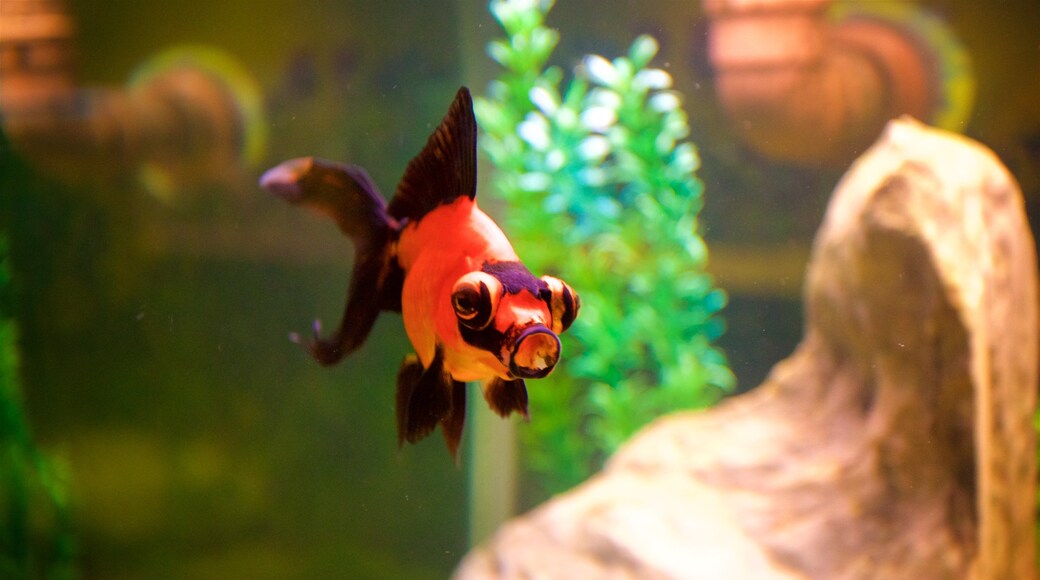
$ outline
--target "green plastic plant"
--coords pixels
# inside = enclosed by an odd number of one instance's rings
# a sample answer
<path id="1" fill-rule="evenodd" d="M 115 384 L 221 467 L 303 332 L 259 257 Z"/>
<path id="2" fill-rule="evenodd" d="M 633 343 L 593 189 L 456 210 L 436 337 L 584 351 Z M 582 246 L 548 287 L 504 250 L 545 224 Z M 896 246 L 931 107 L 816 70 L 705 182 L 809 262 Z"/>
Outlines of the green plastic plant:
<path id="1" fill-rule="evenodd" d="M 67 492 L 67 477 L 65 468 L 40 452 L 31 437 L 21 402 L 21 392 L 17 375 L 17 329 L 14 321 L 6 240 L 0 235 L 0 578 L 33 578 L 66 579 L 75 577 L 73 565 L 74 545 Z"/>
<path id="2" fill-rule="evenodd" d="M 665 71 L 648 67 L 659 46 L 651 36 L 637 37 L 627 55 L 610 61 L 600 56 L 587 56 L 564 91 L 562 69 L 546 64 L 558 41 L 558 33 L 544 25 L 552 0 L 493 0 L 489 8 L 508 36 L 489 44 L 489 55 L 505 69 L 490 86 L 488 97 L 476 100 L 475 109 L 482 132 L 481 145 L 496 169 L 492 183 L 507 204 L 506 227 L 520 255 L 534 271 L 558 272 L 580 293 L 583 309 L 572 330 L 565 358 L 552 378 L 529 392 L 533 421 L 525 431 L 527 465 L 544 476 L 548 492 L 560 491 L 584 479 L 631 434 L 656 417 L 673 410 L 706 407 L 719 399 L 735 383 L 723 354 L 710 344 L 725 330 L 718 313 L 727 300 L 706 272 L 707 248 L 697 232 L 697 216 L 702 204 L 703 184 L 694 176 L 700 160 L 693 144 L 684 141 L 689 132 L 686 115 Z"/>

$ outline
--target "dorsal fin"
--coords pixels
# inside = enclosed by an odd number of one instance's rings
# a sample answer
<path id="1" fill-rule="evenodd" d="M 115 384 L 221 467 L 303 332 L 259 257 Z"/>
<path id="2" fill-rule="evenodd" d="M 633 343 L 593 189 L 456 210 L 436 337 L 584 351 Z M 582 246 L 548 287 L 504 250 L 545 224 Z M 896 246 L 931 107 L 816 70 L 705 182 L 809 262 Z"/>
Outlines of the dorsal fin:
<path id="1" fill-rule="evenodd" d="M 474 199 L 476 192 L 476 152 L 477 126 L 473 111 L 472 98 L 467 87 L 461 87 L 447 113 L 420 153 L 410 161 L 388 207 L 388 214 L 399 220 L 417 221 L 440 205 L 449 203 L 462 196 Z"/>

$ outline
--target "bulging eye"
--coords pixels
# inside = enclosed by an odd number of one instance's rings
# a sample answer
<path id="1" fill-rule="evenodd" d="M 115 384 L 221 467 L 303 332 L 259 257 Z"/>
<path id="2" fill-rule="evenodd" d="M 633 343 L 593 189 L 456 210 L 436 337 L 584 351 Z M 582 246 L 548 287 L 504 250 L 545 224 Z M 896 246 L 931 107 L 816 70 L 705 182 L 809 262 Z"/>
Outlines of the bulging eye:
<path id="1" fill-rule="evenodd" d="M 552 317 L 552 324 L 551 329 L 558 334 L 567 330 L 576 318 L 580 309 L 580 299 L 577 293 L 560 279 L 550 276 L 544 276 L 540 279 L 546 283 L 551 293 L 549 304 Z"/>
<path id="2" fill-rule="evenodd" d="M 475 330 L 481 330 L 487 327 L 494 318 L 498 303 L 502 293 L 501 283 L 494 277 L 486 273 L 477 271 L 469 273 L 460 278 L 454 285 L 451 296 L 452 306 L 459 323 L 463 326 Z"/>

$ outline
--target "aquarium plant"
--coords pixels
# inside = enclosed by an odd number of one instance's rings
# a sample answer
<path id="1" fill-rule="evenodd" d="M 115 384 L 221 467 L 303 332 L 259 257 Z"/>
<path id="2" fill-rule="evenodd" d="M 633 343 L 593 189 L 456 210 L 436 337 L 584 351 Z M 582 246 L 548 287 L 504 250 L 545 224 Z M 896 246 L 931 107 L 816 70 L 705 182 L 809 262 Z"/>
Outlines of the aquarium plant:
<path id="1" fill-rule="evenodd" d="M 723 353 L 711 344 L 725 329 L 719 314 L 727 299 L 705 270 L 709 252 L 698 232 L 698 214 L 703 202 L 703 184 L 696 177 L 699 159 L 695 146 L 687 140 L 689 129 L 681 98 L 666 71 L 649 66 L 659 47 L 650 35 L 637 38 L 626 55 L 611 60 L 589 55 L 578 65 L 565 88 L 562 68 L 547 63 L 560 37 L 544 24 L 553 0 L 493 0 L 489 8 L 508 36 L 490 42 L 488 53 L 504 70 L 475 104 L 483 150 L 494 166 L 493 186 L 506 204 L 505 225 L 518 252 L 532 270 L 564 275 L 581 296 L 582 308 L 562 362 L 548 383 L 530 390 L 531 423 L 524 431 L 527 466 L 541 475 L 548 492 L 560 491 L 584 479 L 629 436 L 652 419 L 673 410 L 708 407 L 733 386 L 734 379 Z"/>
<path id="2" fill-rule="evenodd" d="M 0 235 L 0 578 L 31 578 L 66 579 L 74 577 L 73 559 L 74 545 L 67 489 L 67 479 L 65 467 L 39 450 L 31 436 L 21 401 L 21 393 L 18 376 L 17 331 L 14 319 L 12 291 L 7 246 L 4 238 Z"/>

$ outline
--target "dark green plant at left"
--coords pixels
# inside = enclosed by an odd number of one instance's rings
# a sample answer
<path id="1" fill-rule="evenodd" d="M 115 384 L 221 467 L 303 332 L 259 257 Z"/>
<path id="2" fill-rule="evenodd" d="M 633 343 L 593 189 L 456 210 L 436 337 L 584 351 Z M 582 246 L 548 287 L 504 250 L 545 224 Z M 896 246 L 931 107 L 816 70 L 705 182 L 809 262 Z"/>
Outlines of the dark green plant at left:
<path id="1" fill-rule="evenodd" d="M 74 544 L 68 494 L 68 477 L 64 466 L 39 450 L 32 437 L 23 408 L 18 373 L 17 328 L 14 317 L 13 296 L 6 239 L 0 236 L 0 579 L 42 578 L 64 580 L 74 578 Z"/>

